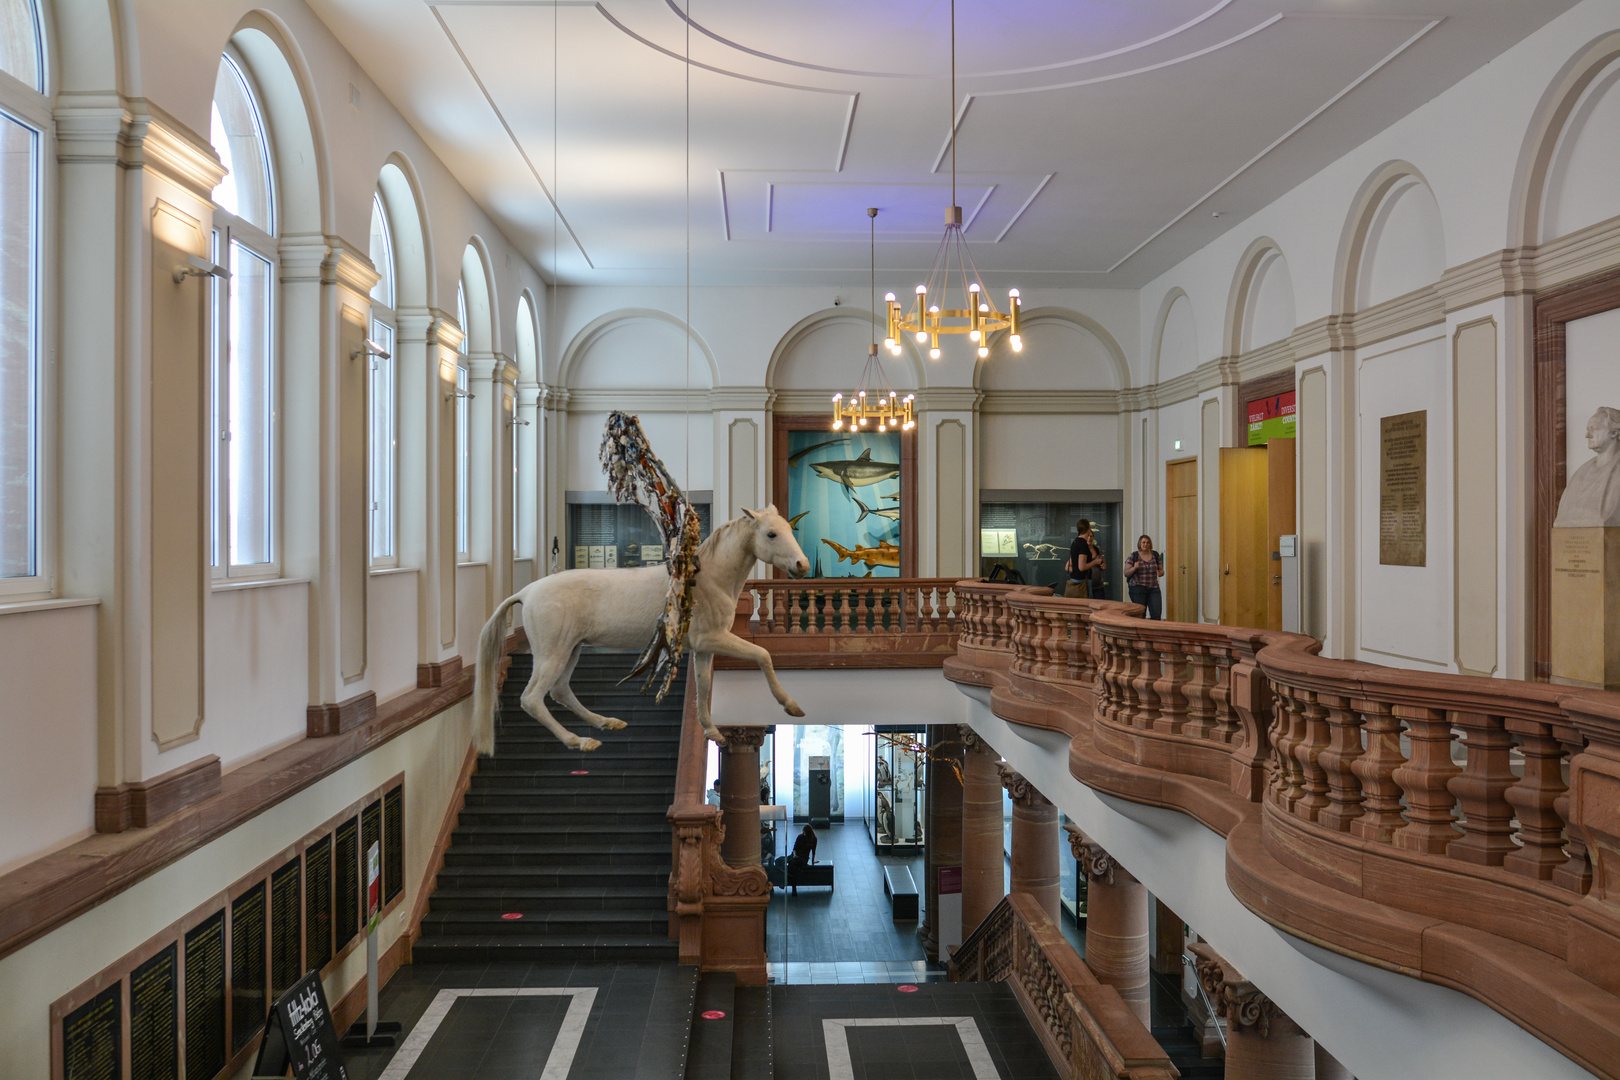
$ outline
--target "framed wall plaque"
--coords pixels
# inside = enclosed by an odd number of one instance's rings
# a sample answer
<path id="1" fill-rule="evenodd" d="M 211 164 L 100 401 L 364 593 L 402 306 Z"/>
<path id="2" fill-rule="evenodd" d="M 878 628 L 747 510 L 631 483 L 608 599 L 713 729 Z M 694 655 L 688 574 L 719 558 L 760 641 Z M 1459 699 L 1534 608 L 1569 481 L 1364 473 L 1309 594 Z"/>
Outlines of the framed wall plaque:
<path id="1" fill-rule="evenodd" d="M 384 903 L 390 902 L 402 893 L 404 886 L 404 830 L 403 787 L 399 786 L 386 791 L 383 800 L 383 879 Z"/>
<path id="2" fill-rule="evenodd" d="M 1380 502 L 1379 563 L 1387 565 L 1426 566 L 1426 410 L 1380 418 Z"/>
<path id="3" fill-rule="evenodd" d="M 130 1080 L 170 1080 L 179 1074 L 179 1007 L 178 944 L 171 943 L 131 972 L 129 983 L 130 1017 Z"/>
<path id="4" fill-rule="evenodd" d="M 220 909 L 184 935 L 185 1054 L 187 1077 L 212 1078 L 223 1069 L 227 1060 L 225 938 L 225 910 Z"/>
<path id="5" fill-rule="evenodd" d="M 63 1018 L 61 1032 L 62 1074 L 66 1080 L 122 1080 L 122 984 L 121 979 Z"/>
<path id="6" fill-rule="evenodd" d="M 335 831 L 334 856 L 334 948 L 341 950 L 357 935 L 360 923 L 359 818 L 350 818 L 339 825 Z"/>
<path id="7" fill-rule="evenodd" d="M 305 966 L 307 970 L 322 970 L 333 956 L 332 891 L 332 836 L 328 834 L 310 844 L 305 851 Z"/>
<path id="8" fill-rule="evenodd" d="M 272 873 L 270 880 L 270 955 L 272 998 L 277 998 L 294 984 L 302 975 L 302 953 L 303 909 L 300 876 L 300 859 L 295 857 Z"/>
<path id="9" fill-rule="evenodd" d="M 260 881 L 236 898 L 230 907 L 231 933 L 231 970 L 232 1050 L 239 1050 L 248 1044 L 261 1026 L 268 1011 L 266 945 L 267 923 L 265 882 Z"/>

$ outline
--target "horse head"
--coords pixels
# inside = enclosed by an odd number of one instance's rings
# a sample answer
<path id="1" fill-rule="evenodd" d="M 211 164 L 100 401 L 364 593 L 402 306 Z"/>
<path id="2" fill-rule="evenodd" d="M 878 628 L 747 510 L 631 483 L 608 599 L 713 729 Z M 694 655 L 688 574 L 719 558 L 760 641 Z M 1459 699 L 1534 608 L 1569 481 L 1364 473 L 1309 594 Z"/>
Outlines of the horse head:
<path id="1" fill-rule="evenodd" d="M 741 512 L 753 521 L 751 544 L 753 556 L 797 578 L 806 577 L 810 568 L 808 560 L 794 537 L 791 525 L 779 513 L 774 504 L 758 511 L 743 508 Z"/>

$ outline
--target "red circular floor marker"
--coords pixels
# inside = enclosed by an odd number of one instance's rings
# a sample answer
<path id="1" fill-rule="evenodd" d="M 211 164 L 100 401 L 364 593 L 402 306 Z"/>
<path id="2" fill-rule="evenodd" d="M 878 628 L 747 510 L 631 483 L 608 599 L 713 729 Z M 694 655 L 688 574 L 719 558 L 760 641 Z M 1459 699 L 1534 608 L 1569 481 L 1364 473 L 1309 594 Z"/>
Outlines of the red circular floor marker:
<path id="1" fill-rule="evenodd" d="M 911 984 L 902 984 L 897 987 L 899 992 L 908 993 L 913 993 L 918 991 L 918 986 Z"/>
<path id="2" fill-rule="evenodd" d="M 702 1013 L 702 1018 L 709 1020 L 716 1020 L 725 1018 L 726 1012 L 719 1010 L 709 1010 Z"/>
<path id="3" fill-rule="evenodd" d="M 589 770 L 572 770 L 571 775 L 577 776 L 588 775 Z"/>
<path id="4" fill-rule="evenodd" d="M 521 919 L 524 917 L 522 913 L 514 912 L 509 912 L 501 915 L 502 920 L 516 920 Z"/>

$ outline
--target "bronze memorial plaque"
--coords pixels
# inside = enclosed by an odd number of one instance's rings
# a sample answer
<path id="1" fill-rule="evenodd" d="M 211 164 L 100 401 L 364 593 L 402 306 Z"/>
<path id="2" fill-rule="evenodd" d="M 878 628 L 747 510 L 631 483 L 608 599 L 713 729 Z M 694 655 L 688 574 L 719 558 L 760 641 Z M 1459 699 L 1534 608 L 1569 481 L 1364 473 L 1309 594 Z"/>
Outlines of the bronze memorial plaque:
<path id="1" fill-rule="evenodd" d="M 1381 418 L 1380 461 L 1379 563 L 1388 565 L 1426 566 L 1426 410 Z"/>
<path id="2" fill-rule="evenodd" d="M 178 944 L 172 942 L 154 956 L 133 970 L 130 979 L 130 1080 L 169 1080 L 179 1073 L 179 1019 Z"/>

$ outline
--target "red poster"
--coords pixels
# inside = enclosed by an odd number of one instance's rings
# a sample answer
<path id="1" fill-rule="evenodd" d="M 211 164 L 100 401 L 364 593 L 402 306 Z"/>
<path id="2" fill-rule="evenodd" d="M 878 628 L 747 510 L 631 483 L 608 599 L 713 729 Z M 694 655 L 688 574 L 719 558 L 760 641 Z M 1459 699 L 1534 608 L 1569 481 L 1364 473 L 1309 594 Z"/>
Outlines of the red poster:
<path id="1" fill-rule="evenodd" d="M 1296 392 L 1290 391 L 1286 393 L 1252 401 L 1247 404 L 1248 436 L 1248 446 L 1263 445 L 1273 438 L 1293 438 L 1295 434 Z"/>

